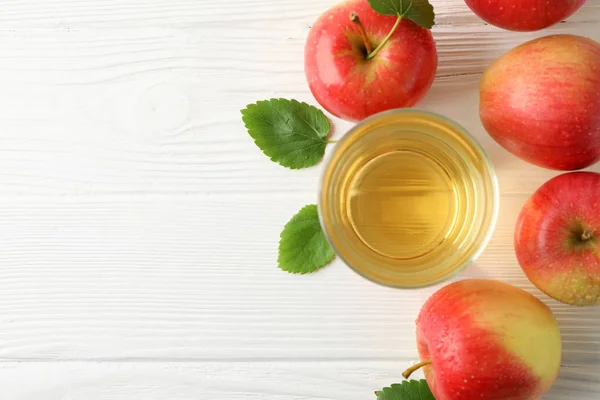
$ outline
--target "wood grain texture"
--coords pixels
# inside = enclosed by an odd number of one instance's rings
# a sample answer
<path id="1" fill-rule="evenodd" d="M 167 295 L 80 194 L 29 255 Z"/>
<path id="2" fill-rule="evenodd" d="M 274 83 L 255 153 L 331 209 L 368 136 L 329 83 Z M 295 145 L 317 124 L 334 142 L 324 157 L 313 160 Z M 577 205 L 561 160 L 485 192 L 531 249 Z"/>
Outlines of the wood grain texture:
<path id="1" fill-rule="evenodd" d="M 0 366 L 0 395 L 3 399 L 20 400 L 170 400 L 174 399 L 191 400 L 362 400 L 375 398 L 373 392 L 401 379 L 400 374 L 407 363 L 399 360 L 394 362 L 365 362 L 361 361 L 327 362 L 227 362 L 161 363 L 72 363 L 50 364 L 46 363 L 4 364 Z M 600 372 L 599 368 L 563 368 L 556 384 L 543 400 L 562 400 L 569 398 L 588 400 L 597 399 L 600 384 L 594 381 Z"/>
<path id="2" fill-rule="evenodd" d="M 239 109 L 254 101 L 275 96 L 294 97 L 314 104 L 303 75 L 303 47 L 311 22 L 334 1 L 235 1 L 223 6 L 202 0 L 186 1 L 29 1 L 3 1 L 0 16 L 0 110 L 0 195 L 166 194 L 314 192 L 319 169 L 291 173 L 271 163 L 256 149 L 241 123 Z M 480 74 L 493 59 L 524 40 L 554 32 L 575 32 L 600 40 L 596 21 L 600 20 L 600 6 L 592 3 L 567 22 L 542 33 L 513 33 L 482 24 L 460 0 L 445 0 L 436 4 L 441 25 L 433 30 L 441 58 L 437 82 L 420 107 L 436 111 L 462 122 L 490 151 L 495 161 L 509 159 L 512 168 L 520 171 L 523 165 L 491 144 L 477 119 L 477 85 Z M 340 136 L 350 125 L 336 120 L 336 136 Z M 537 170 L 530 167 L 526 176 L 535 175 Z"/>
<path id="3" fill-rule="evenodd" d="M 282 225 L 304 204 L 315 202 L 321 167 L 292 172 L 270 162 L 254 145 L 244 129 L 239 112 L 247 103 L 270 97 L 293 97 L 314 104 L 303 75 L 303 43 L 314 19 L 337 0 L 237 0 L 225 2 L 195 0 L 0 0 L 0 323 L 0 400 L 131 400 L 192 399 L 355 400 L 369 398 L 373 390 L 395 381 L 406 364 L 415 360 L 414 320 L 424 300 L 436 289 L 401 291 L 380 287 L 360 278 L 339 262 L 312 276 L 291 276 L 276 269 L 276 245 Z M 555 303 L 532 288 L 518 267 L 512 248 L 513 227 L 519 209 L 533 190 L 557 173 L 530 166 L 499 148 L 485 133 L 477 116 L 478 78 L 491 61 L 520 42 L 550 33 L 571 32 L 600 40 L 600 3 L 592 1 L 566 22 L 537 34 L 506 32 L 482 23 L 460 0 L 437 0 L 435 35 L 441 62 L 435 85 L 419 107 L 439 112 L 463 124 L 484 146 L 496 167 L 502 192 L 500 221 L 491 243 L 479 261 L 462 275 L 505 280 L 540 296 L 556 313 L 563 333 L 565 350 L 561 378 L 548 399 L 597 399 L 600 388 L 600 315 L 597 309 L 577 309 Z M 351 125 L 335 119 L 335 137 L 340 137 Z"/>
<path id="4" fill-rule="evenodd" d="M 0 277 L 0 358 L 6 360 L 106 360 L 167 359 L 171 360 L 252 359 L 393 359 L 415 357 L 414 321 L 423 302 L 435 289 L 404 291 L 383 288 L 362 279 L 339 262 L 312 276 L 293 276 L 276 269 L 277 238 L 284 222 L 311 198 L 301 198 L 201 199 L 196 196 L 188 198 L 150 197 L 132 199 L 88 197 L 5 201 L 0 205 L 0 263 L 2 270 Z M 526 196 L 503 197 L 500 220 L 491 243 L 477 264 L 461 275 L 501 279 L 532 291 L 517 263 L 512 250 L 512 232 L 517 213 Z M 565 350 L 564 365 L 595 365 L 600 363 L 598 309 L 580 309 L 557 304 L 541 296 L 553 308 L 562 326 Z"/>

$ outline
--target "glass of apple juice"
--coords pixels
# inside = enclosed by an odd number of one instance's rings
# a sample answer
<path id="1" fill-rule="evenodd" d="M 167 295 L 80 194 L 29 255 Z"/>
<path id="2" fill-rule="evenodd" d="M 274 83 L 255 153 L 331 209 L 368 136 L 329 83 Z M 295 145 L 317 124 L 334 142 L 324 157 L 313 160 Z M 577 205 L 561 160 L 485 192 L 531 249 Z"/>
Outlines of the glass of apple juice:
<path id="1" fill-rule="evenodd" d="M 344 135 L 328 157 L 322 178 L 319 199 L 319 215 L 326 236 L 340 258 L 357 273 L 377 283 L 398 288 L 416 288 L 429 286 L 447 280 L 475 260 L 485 247 L 494 229 L 498 212 L 498 184 L 491 162 L 476 140 L 464 129 L 455 123 L 437 114 L 413 109 L 402 109 L 380 113 L 361 122 Z"/>

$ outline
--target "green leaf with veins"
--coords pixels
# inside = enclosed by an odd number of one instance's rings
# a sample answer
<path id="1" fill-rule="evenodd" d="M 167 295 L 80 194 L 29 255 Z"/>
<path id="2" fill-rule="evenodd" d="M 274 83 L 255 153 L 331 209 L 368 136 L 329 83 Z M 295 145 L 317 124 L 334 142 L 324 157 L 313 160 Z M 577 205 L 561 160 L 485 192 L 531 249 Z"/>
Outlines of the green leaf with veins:
<path id="1" fill-rule="evenodd" d="M 254 140 L 256 144 L 271 160 L 291 169 L 299 169 L 314 166 L 323 158 L 328 136 L 331 128 L 330 121 L 321 110 L 307 104 L 295 100 L 279 99 L 271 99 L 251 104 L 241 111 L 243 121 L 250 135 Z"/>
<path id="2" fill-rule="evenodd" d="M 426 29 L 431 29 L 435 23 L 435 15 L 433 7 L 428 0 L 368 0 L 372 8 L 378 13 L 386 15 L 396 15 L 400 17 L 409 19 Z"/>
<path id="3" fill-rule="evenodd" d="M 285 226 L 282 232 L 279 245 L 278 260 L 279 268 L 285 271 L 296 274 L 304 274 L 311 273 L 325 266 L 331 262 L 335 255 L 334 251 L 328 242 L 321 227 L 319 219 L 318 210 L 316 205 L 307 205 L 298 212 Z"/>
<path id="4" fill-rule="evenodd" d="M 412 380 L 410 381 L 406 381 L 400 384 L 394 384 L 379 391 L 375 392 L 378 400 L 436 400 L 430 390 L 426 380 Z"/>
<path id="5" fill-rule="evenodd" d="M 406 8 L 407 8 L 411 0 L 369 0 L 369 3 L 372 9 L 381 14 L 388 15 L 402 15 L 406 12 Z"/>

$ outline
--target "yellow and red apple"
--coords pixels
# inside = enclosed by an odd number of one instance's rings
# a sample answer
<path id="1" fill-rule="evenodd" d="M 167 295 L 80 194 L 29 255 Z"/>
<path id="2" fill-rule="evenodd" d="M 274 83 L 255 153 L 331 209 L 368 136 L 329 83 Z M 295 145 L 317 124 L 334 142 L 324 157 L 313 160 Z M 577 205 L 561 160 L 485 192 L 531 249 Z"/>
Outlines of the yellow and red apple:
<path id="1" fill-rule="evenodd" d="M 475 14 L 487 22 L 491 24 L 505 29 L 517 31 L 534 31 L 543 29 L 555 24 L 570 16 L 574 13 L 584 4 L 586 0 L 530 0 L 526 1 L 520 0 L 465 0 L 467 4 Z"/>
<path id="2" fill-rule="evenodd" d="M 545 183 L 534 193 L 523 207 L 518 219 L 515 232 L 515 249 L 518 260 L 525 273 L 534 285 L 553 298 L 565 303 L 578 306 L 591 306 L 600 304 L 600 174 L 593 172 L 573 172 L 560 175 Z"/>
<path id="3" fill-rule="evenodd" d="M 539 399 L 553 384 L 559 371 L 561 359 L 561 339 L 558 324 L 549 308 L 534 296 L 518 288 L 498 281 L 477 279 L 456 282 L 440 289 L 424 304 L 417 321 L 417 344 L 425 376 L 432 392 L 437 400 L 530 400 Z"/>
<path id="4" fill-rule="evenodd" d="M 426 94 L 433 82 L 436 73 L 438 60 L 435 44 L 431 32 L 406 18 L 402 18 L 396 28 L 397 17 L 378 13 L 372 9 L 367 0 L 349 0 L 336 5 L 321 15 L 312 26 L 305 45 L 305 73 L 312 93 L 321 106 L 337 117 L 353 121 L 361 120 L 373 114 L 390 109 L 413 106 Z M 389 40 L 385 38 L 391 33 Z"/>
<path id="5" fill-rule="evenodd" d="M 513 154 L 535 165 L 555 170 L 579 170 L 600 161 L 600 44 L 590 39 L 573 35 L 553 35 L 534 40 L 517 47 L 495 61 L 485 72 L 480 86 L 480 116 L 484 126 L 492 138 Z"/>

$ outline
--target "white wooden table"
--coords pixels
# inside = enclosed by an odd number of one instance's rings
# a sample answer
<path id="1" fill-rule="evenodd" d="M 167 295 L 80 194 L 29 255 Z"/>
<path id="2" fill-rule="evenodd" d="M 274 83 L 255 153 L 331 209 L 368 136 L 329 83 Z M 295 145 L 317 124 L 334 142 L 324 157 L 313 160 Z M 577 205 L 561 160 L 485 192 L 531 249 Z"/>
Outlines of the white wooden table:
<path id="1" fill-rule="evenodd" d="M 414 342 L 414 320 L 422 304 L 434 290 L 404 291 L 382 288 L 359 277 L 338 261 L 311 277 L 287 275 L 276 268 L 277 242 L 282 225 L 303 205 L 315 202 L 320 167 L 290 172 L 268 160 L 255 146 L 243 127 L 238 111 L 248 103 L 272 97 L 291 97 L 314 104 L 303 75 L 303 43 L 313 20 L 337 0 L 0 0 L 0 400 L 362 400 L 374 398 L 373 391 L 401 379 L 400 372 L 417 358 Z M 437 111 L 465 125 L 489 151 L 498 172 L 502 192 L 500 221 L 490 246 L 478 263 L 462 275 L 501 279 L 538 294 L 525 279 L 512 252 L 512 233 L 518 210 L 532 191 L 556 173 L 529 166 L 498 147 L 484 132 L 477 116 L 478 78 L 488 63 L 518 43 L 550 33 L 573 32 L 600 40 L 600 2 L 593 0 L 567 22 L 539 34 L 509 33 L 481 23 L 460 0 L 433 0 L 438 16 L 434 32 L 441 62 L 436 84 L 419 107 Z M 600 392 L 600 309 L 578 309 L 560 305 L 542 296 L 559 318 L 564 338 L 564 358 L 560 379 L 547 399 L 598 399 Z M 335 136 L 340 137 L 350 124 L 335 120 Z"/>

